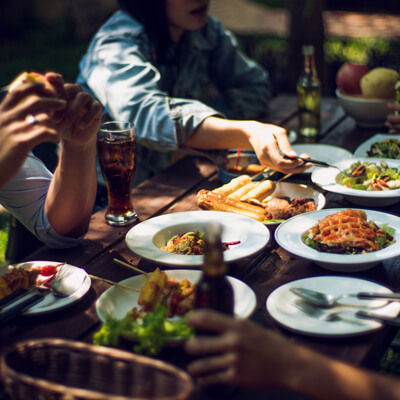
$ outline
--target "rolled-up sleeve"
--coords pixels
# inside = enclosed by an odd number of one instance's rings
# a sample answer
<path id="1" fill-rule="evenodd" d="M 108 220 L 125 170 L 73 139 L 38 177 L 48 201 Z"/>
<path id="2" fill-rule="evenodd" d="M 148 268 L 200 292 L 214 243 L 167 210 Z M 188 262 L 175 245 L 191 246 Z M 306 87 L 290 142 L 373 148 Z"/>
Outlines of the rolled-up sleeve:
<path id="1" fill-rule="evenodd" d="M 64 248 L 76 246 L 82 241 L 83 237 L 77 238 L 66 237 L 58 234 L 51 225 L 45 213 L 45 202 L 48 189 L 53 175 L 47 169 L 42 162 L 33 155 L 29 155 L 23 166 L 15 177 L 5 186 L 0 191 L 0 203 L 40 240 L 49 247 L 56 248 Z"/>

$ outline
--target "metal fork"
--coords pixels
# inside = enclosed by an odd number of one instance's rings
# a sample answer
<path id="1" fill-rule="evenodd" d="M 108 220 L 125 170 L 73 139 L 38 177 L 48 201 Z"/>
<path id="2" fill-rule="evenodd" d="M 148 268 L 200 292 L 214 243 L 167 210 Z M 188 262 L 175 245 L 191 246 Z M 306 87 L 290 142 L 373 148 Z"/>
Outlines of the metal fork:
<path id="1" fill-rule="evenodd" d="M 306 314 L 312 317 L 321 321 L 332 322 L 342 320 L 357 324 L 363 324 L 362 319 L 366 319 L 373 320 L 399 327 L 400 325 L 400 318 L 392 317 L 371 313 L 363 310 L 359 310 L 355 312 L 347 310 L 341 310 L 330 312 L 325 312 L 321 309 L 299 299 L 294 303 L 297 308 Z"/>

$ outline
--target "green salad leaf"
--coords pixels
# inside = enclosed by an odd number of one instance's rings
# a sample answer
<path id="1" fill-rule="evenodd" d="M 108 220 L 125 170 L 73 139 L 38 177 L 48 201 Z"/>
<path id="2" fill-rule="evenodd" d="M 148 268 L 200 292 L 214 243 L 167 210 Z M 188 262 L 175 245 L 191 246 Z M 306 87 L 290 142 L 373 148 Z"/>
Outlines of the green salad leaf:
<path id="1" fill-rule="evenodd" d="M 176 338 L 188 338 L 194 336 L 194 330 L 187 325 L 184 318 L 170 319 L 168 317 L 169 313 L 168 309 L 160 304 L 157 304 L 152 312 L 142 313 L 134 312 L 130 312 L 122 319 L 118 320 L 110 316 L 102 326 L 99 331 L 94 334 L 93 343 L 98 345 L 113 346 L 117 345 L 121 336 L 125 334 L 137 341 L 133 348 L 134 352 L 150 355 L 157 355 L 161 350 L 165 339 Z"/>

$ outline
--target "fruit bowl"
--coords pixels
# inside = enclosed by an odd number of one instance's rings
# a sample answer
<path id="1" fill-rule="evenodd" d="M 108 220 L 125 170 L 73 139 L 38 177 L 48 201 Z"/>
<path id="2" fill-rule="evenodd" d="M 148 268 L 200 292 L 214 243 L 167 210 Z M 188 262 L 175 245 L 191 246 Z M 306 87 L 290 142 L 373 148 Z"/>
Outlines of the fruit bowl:
<path id="1" fill-rule="evenodd" d="M 352 96 L 343 94 L 339 89 L 336 89 L 336 95 L 343 110 L 351 117 L 355 119 L 358 126 L 369 128 L 376 128 L 384 126 L 386 118 L 390 111 L 387 106 L 387 105 L 390 100 L 384 99 L 375 99 L 365 98 L 355 95 Z"/>

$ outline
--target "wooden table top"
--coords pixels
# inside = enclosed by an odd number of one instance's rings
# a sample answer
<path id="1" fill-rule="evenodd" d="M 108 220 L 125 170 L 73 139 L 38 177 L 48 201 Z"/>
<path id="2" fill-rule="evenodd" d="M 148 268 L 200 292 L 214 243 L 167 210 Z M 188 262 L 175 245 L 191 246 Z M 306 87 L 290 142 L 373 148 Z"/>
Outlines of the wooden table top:
<path id="1" fill-rule="evenodd" d="M 257 309 L 251 318 L 269 328 L 280 332 L 295 342 L 356 365 L 370 367 L 376 365 L 397 330 L 387 326 L 375 332 L 350 338 L 317 338 L 293 333 L 277 325 L 266 311 L 265 302 L 269 294 L 282 284 L 305 277 L 332 275 L 332 273 L 308 261 L 292 256 L 284 250 L 272 239 L 266 248 L 259 255 L 231 264 L 229 274 L 242 280 L 253 289 L 257 297 Z M 196 192 L 201 189 L 211 189 L 221 185 L 217 167 L 207 159 L 196 157 L 184 157 L 164 171 L 133 189 L 134 203 L 140 222 L 161 214 L 200 209 L 196 206 Z M 64 261 L 83 268 L 92 274 L 116 281 L 122 280 L 132 276 L 133 272 L 113 262 L 115 257 L 137 266 L 146 271 L 152 271 L 156 265 L 136 255 L 125 245 L 125 235 L 131 227 L 111 227 L 104 222 L 104 210 L 93 215 L 88 233 L 82 245 L 72 249 L 56 250 L 45 247 L 30 256 L 28 260 L 45 260 Z M 2 349 L 20 340 L 45 337 L 57 337 L 89 342 L 100 325 L 95 309 L 95 303 L 100 294 L 110 286 L 105 283 L 93 280 L 91 290 L 81 301 L 62 311 L 38 317 L 19 317 L 0 328 L 0 341 Z M 322 133 L 317 142 L 343 147 L 353 152 L 358 145 L 377 132 L 385 132 L 385 127 L 380 130 L 359 128 L 353 120 L 345 115 L 335 98 L 324 98 L 322 102 Z M 400 256 L 366 271 L 345 275 L 369 279 L 388 286 L 393 290 L 400 291 Z M 269 114 L 272 122 L 293 130 L 297 127 L 297 107 L 295 95 L 281 95 L 272 100 Z M 187 359 L 182 349 L 164 349 L 159 358 L 184 367 Z M 339 195 L 328 195 L 326 208 L 352 206 Z M 400 215 L 399 204 L 379 210 Z M 302 143 L 299 137 L 296 143 Z"/>

